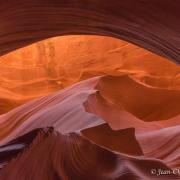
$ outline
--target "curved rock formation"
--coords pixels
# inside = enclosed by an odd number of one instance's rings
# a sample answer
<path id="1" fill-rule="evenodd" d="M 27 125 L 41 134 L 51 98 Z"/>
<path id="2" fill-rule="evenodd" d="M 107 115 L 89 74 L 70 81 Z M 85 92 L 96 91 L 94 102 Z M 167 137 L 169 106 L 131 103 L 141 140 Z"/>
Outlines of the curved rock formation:
<path id="1" fill-rule="evenodd" d="M 54 132 L 48 132 L 41 130 L 35 138 L 33 142 L 29 148 L 22 153 L 22 155 L 18 156 L 16 160 L 9 163 L 9 165 L 3 169 L 0 174 L 0 178 L 10 180 L 14 178 L 18 173 L 18 179 L 21 180 L 27 179 L 25 180 L 34 179 L 51 179 L 55 180 L 62 179 L 85 179 L 92 180 L 90 179 L 104 180 L 125 179 L 129 180 L 138 179 L 145 179 L 149 180 L 156 179 L 158 178 L 149 173 L 149 169 L 165 169 L 171 171 L 168 167 L 161 162 L 153 159 L 144 159 L 136 157 L 131 157 L 123 154 L 119 154 L 111 152 L 89 141 L 83 137 L 78 135 L 74 133 L 64 135 Z M 166 179 L 178 179 L 178 175 L 172 174 L 170 175 L 162 175 L 159 179 L 165 180 Z M 20 173 L 18 169 L 23 170 Z M 44 149 L 47 151 L 44 154 Z M 28 163 L 28 169 L 27 166 L 27 161 Z M 31 135 L 29 133 L 27 136 Z M 11 172 L 9 175 L 9 170 Z"/>
<path id="2" fill-rule="evenodd" d="M 86 179 L 109 180 L 151 180 L 155 179 L 166 180 L 176 180 L 180 178 L 180 96 L 180 67 L 176 64 L 180 63 L 180 38 L 179 33 L 180 6 L 177 0 L 120 0 L 74 0 L 70 1 L 58 0 L 15 0 L 2 1 L 0 8 L 0 56 L 19 48 L 44 39 L 60 35 L 104 35 L 100 36 L 73 36 L 50 39 L 1 57 L 0 64 L 0 180 L 41 180 L 82 180 Z M 140 48 L 118 39 L 122 39 L 135 44 L 146 49 Z M 166 58 L 177 63 L 169 62 Z M 104 36 L 116 37 L 116 39 Z"/>
<path id="3" fill-rule="evenodd" d="M 73 0 L 69 2 L 62 0 L 38 0 L 34 1 L 30 0 L 25 1 L 21 0 L 9 0 L 1 3 L 0 10 L 1 8 L 0 25 L 0 54 L 4 54 L 15 49 L 46 38 L 61 35 L 84 34 L 91 34 L 111 36 L 131 42 L 150 50 L 158 54 L 166 57 L 178 63 L 180 62 L 180 42 L 179 32 L 180 22 L 179 24 L 180 14 L 179 10 L 180 6 L 177 0 L 150 0 L 138 0 L 134 1 L 130 0 L 125 0 L 121 1 L 113 0 L 109 4 L 109 0 Z"/>
<path id="4" fill-rule="evenodd" d="M 18 50 L 1 57 L 0 60 L 0 113 L 2 114 L 34 98 L 47 95 L 52 92 L 57 91 L 84 79 L 87 79 L 99 75 L 117 75 L 122 73 L 120 72 L 133 72 L 137 74 L 137 79 L 147 84 L 154 86 L 160 86 L 171 89 L 180 89 L 180 82 L 178 77 L 180 74 L 180 67 L 164 58 L 126 42 L 113 38 L 97 36 L 63 36 L 50 39 L 32 45 Z M 153 82 L 151 82 L 152 76 L 153 78 Z"/>
<path id="5" fill-rule="evenodd" d="M 173 107 L 179 107 L 180 91 L 178 90 L 163 89 L 162 87 L 150 87 L 135 80 L 133 75 L 122 74 L 118 76 L 109 76 L 97 77 L 84 81 L 48 96 L 34 100 L 19 107 L 0 117 L 1 127 L 1 149 L 1 167 L 5 166 L 0 172 L 0 178 L 12 179 L 24 162 L 28 164 L 28 169 L 18 176 L 19 179 L 30 178 L 38 179 L 45 178 L 48 174 L 50 178 L 75 179 L 82 179 L 87 177 L 98 179 L 124 179 L 122 178 L 131 179 L 179 179 L 178 174 L 173 173 L 180 165 L 179 152 L 179 126 L 180 122 L 179 113 L 179 108 L 175 112 L 171 105 L 163 113 L 163 105 L 170 102 L 170 98 Z M 30 136 L 25 134 L 37 128 L 49 127 L 53 126 L 55 130 L 66 135 L 54 134 L 37 138 L 37 131 L 33 131 Z M 160 176 L 151 174 L 151 169 L 164 169 L 171 172 L 169 175 Z M 49 157 L 48 153 L 51 153 L 51 158 L 41 165 L 42 169 L 38 172 L 32 168 L 37 166 L 45 157 Z M 140 91 L 142 97 L 134 101 L 125 101 L 126 94 L 130 97 L 133 92 L 133 97 L 137 97 Z M 101 163 L 98 165 L 101 170 L 96 171 L 93 167 L 97 162 Z M 141 118 L 137 118 L 139 112 L 152 115 L 148 116 L 142 115 Z M 150 106 L 156 107 L 157 100 L 159 107 L 162 111 L 157 111 L 157 108 L 153 109 Z M 113 164 L 111 164 L 111 155 L 116 157 Z M 102 154 L 102 159 L 98 160 L 99 153 Z M 130 90 L 123 94 L 124 88 Z M 143 105 L 148 99 L 149 105 Z M 28 176 L 30 168 L 33 173 Z M 32 143 L 33 138 L 38 139 Z M 68 170 L 66 163 L 70 164 Z M 107 87 L 112 87 L 111 92 Z M 77 132 L 79 135 L 70 133 Z M 84 136 L 88 140 L 83 140 Z M 49 149 L 43 153 L 44 149 Z M 82 167 L 80 164 L 86 163 Z M 133 110 L 131 107 L 137 107 Z M 12 139 L 19 138 L 16 141 Z M 115 154 L 109 151 L 115 151 Z M 48 170 L 45 173 L 44 168 Z M 108 123 L 110 127 L 106 124 L 104 122 Z M 106 155 L 103 153 L 111 153 Z M 92 172 L 92 176 L 88 173 Z M 16 159 L 12 160 L 13 156 Z M 25 136 L 17 138 L 23 135 Z"/>

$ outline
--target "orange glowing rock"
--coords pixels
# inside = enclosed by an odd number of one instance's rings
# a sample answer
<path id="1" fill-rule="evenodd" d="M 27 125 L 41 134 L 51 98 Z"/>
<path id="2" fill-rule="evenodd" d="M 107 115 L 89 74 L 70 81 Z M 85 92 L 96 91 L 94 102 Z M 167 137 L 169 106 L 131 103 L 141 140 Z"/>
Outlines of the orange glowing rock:
<path id="1" fill-rule="evenodd" d="M 148 51 L 126 42 L 114 38 L 99 36 L 63 36 L 46 40 L 15 51 L 1 57 L 0 60 L 0 114 L 4 113 L 34 98 L 46 95 L 50 93 L 64 88 L 81 80 L 100 75 L 118 75 L 124 72 L 130 73 L 134 72 L 136 75 L 136 79 L 152 86 L 159 86 L 178 89 L 180 88 L 180 83 L 179 79 L 180 67 L 164 58 L 163 58 Z"/>

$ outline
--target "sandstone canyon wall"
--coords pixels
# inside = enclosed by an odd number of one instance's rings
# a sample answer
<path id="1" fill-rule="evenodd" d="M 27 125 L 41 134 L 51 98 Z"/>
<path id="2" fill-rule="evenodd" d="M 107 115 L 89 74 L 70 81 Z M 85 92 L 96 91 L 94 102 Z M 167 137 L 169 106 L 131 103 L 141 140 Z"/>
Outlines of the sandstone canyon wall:
<path id="1" fill-rule="evenodd" d="M 2 1 L 0 8 L 0 74 L 0 180 L 83 180 L 176 180 L 180 179 L 180 65 L 180 34 L 179 30 L 180 6 L 177 0 L 120 0 L 82 0 L 65 1 L 61 0 L 15 0 Z M 53 37 L 59 35 L 69 35 L 65 36 Z"/>
<path id="2" fill-rule="evenodd" d="M 35 0 L 37 1 L 29 0 L 9 0 L 1 3 L 0 34 L 1 39 L 0 54 L 4 54 L 15 49 L 43 39 L 60 35 L 87 34 L 91 34 L 111 36 L 134 43 L 144 48 L 166 57 L 178 63 L 180 58 L 179 48 L 180 44 L 179 29 L 180 24 L 179 19 L 180 15 L 179 8 L 180 10 L 180 5 L 178 0 L 152 0 L 126 0 L 121 1 L 115 0 L 111 0 L 111 4 L 108 0 L 73 0 L 68 2 L 63 0 Z"/>
<path id="3" fill-rule="evenodd" d="M 121 74 L 121 72 L 133 73 L 137 75 L 139 80 L 143 81 L 152 86 L 158 86 L 160 85 L 167 88 L 172 88 L 176 89 L 180 87 L 180 83 L 179 79 L 180 67 L 164 58 L 124 41 L 113 38 L 100 36 L 65 36 L 63 37 L 58 37 L 46 40 L 18 50 L 3 56 L 0 59 L 0 75 L 1 89 L 0 97 L 1 101 L 0 106 L 0 110 L 1 114 L 6 112 L 13 108 L 26 102 L 31 99 L 49 94 L 50 93 L 64 88 L 81 80 L 100 75 L 116 75 Z"/>

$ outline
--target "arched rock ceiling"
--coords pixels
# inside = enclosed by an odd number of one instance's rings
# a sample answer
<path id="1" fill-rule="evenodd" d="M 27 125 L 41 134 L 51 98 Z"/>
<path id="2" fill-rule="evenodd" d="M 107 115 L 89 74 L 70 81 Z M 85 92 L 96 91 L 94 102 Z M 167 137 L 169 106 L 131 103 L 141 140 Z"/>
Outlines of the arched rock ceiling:
<path id="1" fill-rule="evenodd" d="M 46 38 L 59 35 L 80 34 L 93 34 L 111 36 L 129 41 L 154 52 L 158 54 L 166 57 L 180 64 L 180 20 L 180 4 L 178 0 L 110 0 L 73 0 L 69 1 L 63 0 L 35 0 L 37 1 L 29 0 L 7 0 L 0 3 L 0 54 L 4 54 L 15 49 Z"/>

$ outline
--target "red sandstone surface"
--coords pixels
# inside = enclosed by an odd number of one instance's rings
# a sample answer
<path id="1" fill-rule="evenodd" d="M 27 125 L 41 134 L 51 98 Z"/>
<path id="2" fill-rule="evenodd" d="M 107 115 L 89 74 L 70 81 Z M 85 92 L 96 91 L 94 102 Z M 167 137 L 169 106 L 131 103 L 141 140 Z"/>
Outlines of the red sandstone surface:
<path id="1" fill-rule="evenodd" d="M 119 179 L 157 179 L 178 179 L 177 174 L 158 176 L 151 174 L 151 169 L 163 169 L 170 170 L 180 167 L 179 155 L 180 151 L 179 147 L 180 101 L 180 83 L 178 78 L 180 70 L 179 66 L 161 57 L 143 49 L 123 41 L 112 38 L 93 36 L 70 36 L 68 37 L 59 37 L 40 42 L 16 51 L 1 57 L 1 99 L 4 104 L 1 113 L 6 112 L 0 116 L 0 123 L 1 164 L 0 179 L 12 179 L 24 167 L 18 178 L 23 180 L 28 178 L 41 179 L 81 179 Z M 54 127 L 46 131 L 45 127 Z M 34 134 L 34 129 L 41 128 Z"/>
<path id="2" fill-rule="evenodd" d="M 57 91 L 84 79 L 100 75 L 117 75 L 125 71 L 136 74 L 141 81 L 153 86 L 161 86 L 167 88 L 172 88 L 176 89 L 180 88 L 180 67 L 164 58 L 163 58 L 148 51 L 126 42 L 114 38 L 98 36 L 65 36 L 50 39 L 32 45 L 0 57 L 0 103 L 0 114 L 5 113 L 11 109 L 16 107 L 34 98 L 47 95 L 52 92 Z"/>
<path id="3" fill-rule="evenodd" d="M 180 14 L 178 1 L 162 0 L 128 0 L 124 1 L 90 0 L 66 2 L 62 0 L 39 0 L 35 1 L 9 0 L 1 3 L 0 8 L 0 72 L 0 180 L 93 180 L 180 180 L 180 65 L 180 51 L 179 22 Z M 70 36 L 53 37 L 59 35 L 72 35 Z M 92 34 L 88 36 L 84 34 Z"/>

